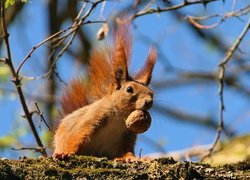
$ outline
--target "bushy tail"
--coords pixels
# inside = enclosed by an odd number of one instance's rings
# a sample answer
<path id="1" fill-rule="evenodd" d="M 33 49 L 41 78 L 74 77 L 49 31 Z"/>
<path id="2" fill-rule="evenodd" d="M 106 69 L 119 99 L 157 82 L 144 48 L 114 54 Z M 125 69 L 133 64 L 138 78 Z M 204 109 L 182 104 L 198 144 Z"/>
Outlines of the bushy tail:
<path id="1" fill-rule="evenodd" d="M 72 80 L 64 91 L 61 99 L 62 111 L 63 115 L 69 114 L 76 110 L 89 104 L 101 98 L 110 93 L 111 79 L 111 66 L 106 53 L 104 49 L 99 50 L 92 51 L 89 63 L 88 78 L 83 78 L 83 77 L 76 79 Z"/>

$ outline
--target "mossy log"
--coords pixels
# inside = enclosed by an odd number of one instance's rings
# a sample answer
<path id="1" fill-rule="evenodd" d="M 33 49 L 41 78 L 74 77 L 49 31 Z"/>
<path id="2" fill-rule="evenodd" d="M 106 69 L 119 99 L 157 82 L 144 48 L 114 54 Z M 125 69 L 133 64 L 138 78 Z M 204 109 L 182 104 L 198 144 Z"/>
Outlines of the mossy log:
<path id="1" fill-rule="evenodd" d="M 171 158 L 162 158 L 153 160 L 147 163 L 142 162 L 124 163 L 107 160 L 106 158 L 100 158 L 81 156 L 74 156 L 64 160 L 54 160 L 51 158 L 39 157 L 41 158 L 20 158 L 20 160 L 9 160 L 2 157 L 0 161 L 0 179 L 74 179 L 146 179 L 216 179 L 250 179 L 250 161 L 240 162 L 236 164 L 226 165 L 219 167 L 212 167 L 208 164 L 204 164 L 188 162 L 177 162 Z"/>

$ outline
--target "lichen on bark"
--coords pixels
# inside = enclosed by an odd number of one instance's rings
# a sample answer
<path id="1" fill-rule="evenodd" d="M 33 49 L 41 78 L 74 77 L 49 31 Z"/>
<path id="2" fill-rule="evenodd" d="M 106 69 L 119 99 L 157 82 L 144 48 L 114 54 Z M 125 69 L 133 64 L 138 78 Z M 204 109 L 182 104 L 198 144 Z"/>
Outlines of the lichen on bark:
<path id="1" fill-rule="evenodd" d="M 227 178 L 232 179 L 246 179 L 250 178 L 250 161 L 240 162 L 236 164 L 226 165 L 219 167 L 211 167 L 210 165 L 206 164 L 187 162 L 177 162 L 170 158 L 162 158 L 153 160 L 150 162 L 142 162 L 124 163 L 107 160 L 106 158 L 101 158 L 82 156 L 74 156 L 64 160 L 53 160 L 51 157 L 47 158 L 43 157 L 37 158 L 20 158 L 20 160 L 10 160 L 2 158 L 0 161 L 0 179 L 53 179 L 76 179 L 80 178 L 93 179 L 193 179 L 216 178 L 223 179 Z"/>

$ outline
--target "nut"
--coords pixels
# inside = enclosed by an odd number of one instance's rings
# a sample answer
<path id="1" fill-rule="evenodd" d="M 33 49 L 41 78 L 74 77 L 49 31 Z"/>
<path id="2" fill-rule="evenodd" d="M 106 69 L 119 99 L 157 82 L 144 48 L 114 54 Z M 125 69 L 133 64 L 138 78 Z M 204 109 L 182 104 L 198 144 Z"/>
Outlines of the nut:
<path id="1" fill-rule="evenodd" d="M 149 113 L 149 112 L 141 110 L 135 110 L 127 118 L 125 123 L 127 128 L 131 131 L 139 134 L 144 132 L 147 131 L 151 124 L 151 117 Z"/>

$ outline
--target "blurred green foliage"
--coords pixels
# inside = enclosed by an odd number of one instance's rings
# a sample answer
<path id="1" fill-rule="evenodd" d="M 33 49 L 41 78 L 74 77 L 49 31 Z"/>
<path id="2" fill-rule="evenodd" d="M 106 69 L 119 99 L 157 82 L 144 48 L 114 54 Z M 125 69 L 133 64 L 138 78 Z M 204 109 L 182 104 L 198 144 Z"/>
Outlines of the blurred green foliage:
<path id="1" fill-rule="evenodd" d="M 7 8 L 11 5 L 14 5 L 16 1 L 17 0 L 6 0 L 5 3 L 5 8 Z M 26 0 L 21 0 L 21 2 L 25 3 L 28 1 Z"/>
<path id="2" fill-rule="evenodd" d="M 8 79 L 10 75 L 10 71 L 8 66 L 4 65 L 0 65 L 0 84 L 3 83 L 5 83 Z"/>

